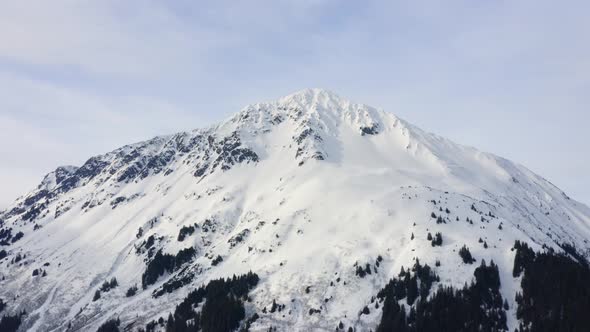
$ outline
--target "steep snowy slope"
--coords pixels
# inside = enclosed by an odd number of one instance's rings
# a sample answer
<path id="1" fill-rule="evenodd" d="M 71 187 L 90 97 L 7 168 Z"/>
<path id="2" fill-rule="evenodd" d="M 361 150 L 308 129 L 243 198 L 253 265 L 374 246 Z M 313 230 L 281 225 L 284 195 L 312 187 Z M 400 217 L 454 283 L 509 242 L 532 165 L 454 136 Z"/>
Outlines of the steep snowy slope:
<path id="1" fill-rule="evenodd" d="M 471 281 L 477 264 L 464 264 L 457 251 L 465 244 L 476 260 L 494 261 L 499 266 L 502 296 L 508 301 L 507 319 L 510 332 L 517 326 L 514 298 L 521 285 L 512 274 L 515 240 L 527 241 L 536 251 L 544 247 L 562 251 L 563 244 L 571 244 L 588 256 L 590 233 L 590 209 L 575 201 L 543 178 L 508 160 L 464 146 L 425 132 L 387 112 L 348 101 L 322 89 L 304 90 L 273 102 L 250 105 L 220 125 L 136 143 L 90 159 L 80 167 L 61 167 L 46 176 L 37 189 L 19 199 L 0 215 L 0 239 L 7 256 L 0 261 L 0 297 L 7 302 L 7 313 L 27 312 L 20 329 L 33 331 L 94 330 L 110 318 L 119 317 L 122 325 L 134 331 L 152 320 L 168 316 L 189 291 L 213 279 L 253 271 L 261 278 L 246 304 L 246 317 L 256 312 L 260 317 L 249 329 L 266 331 L 270 325 L 282 330 L 333 330 L 340 322 L 359 331 L 375 330 L 382 312 L 372 306 L 369 313 L 360 314 L 376 294 L 403 267 L 413 266 L 416 258 L 432 267 L 440 277 L 439 284 L 460 287 Z M 158 251 L 174 255 L 190 247 L 196 251 L 183 265 L 148 282 L 142 275 Z M 103 282 L 115 277 L 119 286 L 92 300 Z M 442 246 L 433 246 L 427 236 L 442 233 Z M 357 268 L 370 264 L 370 273 L 360 277 Z M 137 284 L 137 295 L 127 297 L 125 291 Z M 271 312 L 272 300 L 286 308 Z"/>

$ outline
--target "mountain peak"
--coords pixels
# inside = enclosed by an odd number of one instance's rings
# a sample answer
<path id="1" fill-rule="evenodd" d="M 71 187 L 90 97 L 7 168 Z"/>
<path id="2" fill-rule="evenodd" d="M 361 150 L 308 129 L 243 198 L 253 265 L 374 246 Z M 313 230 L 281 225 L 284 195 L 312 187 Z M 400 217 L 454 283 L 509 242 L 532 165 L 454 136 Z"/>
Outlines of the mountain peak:
<path id="1" fill-rule="evenodd" d="M 307 88 L 288 95 L 279 99 L 278 103 L 282 105 L 298 106 L 307 109 L 312 109 L 319 110 L 323 109 L 340 110 L 348 109 L 354 103 L 349 100 L 338 95 L 330 90 L 318 88 Z"/>
<path id="2" fill-rule="evenodd" d="M 249 105 L 220 125 L 221 132 L 229 133 L 240 130 L 256 134 L 258 132 L 266 132 L 278 124 L 288 119 L 293 122 L 293 135 L 298 136 L 303 132 L 313 131 L 319 139 L 322 132 L 330 132 L 334 135 L 342 125 L 351 127 L 360 134 L 367 134 L 362 131 L 367 130 L 376 135 L 379 128 L 391 127 L 398 123 L 398 118 L 394 115 L 367 105 L 353 102 L 327 89 L 315 88 L 307 88 L 268 102 L 257 103 Z"/>
<path id="3" fill-rule="evenodd" d="M 327 89 L 319 88 L 306 88 L 301 90 L 300 90 L 283 97 L 279 100 L 284 101 L 289 101 L 293 100 L 297 101 L 314 102 L 325 100 L 336 100 L 340 101 L 345 99 L 340 96 L 332 91 Z"/>
<path id="4" fill-rule="evenodd" d="M 514 330 L 519 324 L 516 313 L 520 279 L 513 278 L 515 240 L 561 252 L 576 248 L 589 257 L 590 209 L 576 202 L 542 178 L 510 161 L 463 146 L 424 131 L 384 111 L 348 100 L 326 89 L 305 89 L 273 101 L 250 105 L 226 121 L 210 127 L 139 142 L 87 160 L 81 167 L 60 167 L 46 176 L 41 185 L 0 214 L 0 299 L 10 299 L 3 314 L 17 315 L 25 328 L 38 331 L 61 330 L 95 330 L 112 317 L 133 328 L 154 327 L 156 317 L 166 317 L 176 310 L 174 320 L 186 323 L 186 317 L 212 313 L 193 299 L 208 282 L 222 290 L 230 279 L 239 289 L 249 286 L 232 277 L 251 271 L 261 276 L 245 303 L 242 296 L 235 297 L 251 317 L 235 324 L 252 327 L 251 331 L 266 331 L 271 325 L 279 330 L 347 330 L 379 330 L 379 317 L 388 317 L 384 300 L 374 296 L 398 284 L 388 283 L 403 266 L 416 283 L 418 259 L 438 274 L 431 288 L 471 285 L 477 266 L 472 260 L 493 261 L 502 277 L 500 290 L 510 309 L 496 308 L 508 317 L 506 330 Z M 422 300 L 403 301 L 405 311 L 436 296 L 420 289 Z M 192 313 L 176 315 L 186 303 Z M 469 260 L 460 255 L 469 249 Z M 163 326 L 145 329 L 161 331 Z"/>

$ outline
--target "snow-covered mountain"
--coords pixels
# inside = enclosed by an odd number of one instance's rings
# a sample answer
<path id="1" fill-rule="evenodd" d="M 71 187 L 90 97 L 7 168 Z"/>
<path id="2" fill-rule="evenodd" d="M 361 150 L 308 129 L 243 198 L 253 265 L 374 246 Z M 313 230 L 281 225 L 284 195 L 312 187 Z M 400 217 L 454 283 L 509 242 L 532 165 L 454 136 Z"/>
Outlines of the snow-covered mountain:
<path id="1" fill-rule="evenodd" d="M 526 242 L 536 251 L 552 249 L 561 253 L 566 243 L 589 257 L 590 208 L 570 198 L 551 183 L 518 164 L 423 131 L 388 112 L 352 102 L 322 89 L 307 89 L 271 102 L 249 105 L 228 120 L 208 128 L 159 137 L 90 158 L 84 165 L 60 167 L 46 176 L 38 187 L 0 214 L 0 249 L 7 255 L 0 262 L 0 297 L 6 304 L 5 314 L 26 311 L 20 330 L 41 331 L 91 331 L 115 316 L 121 320 L 121 329 L 136 330 L 161 317 L 166 319 L 189 292 L 213 279 L 254 272 L 260 279 L 244 302 L 246 317 L 259 316 L 250 326 L 250 331 L 267 331 L 271 325 L 281 331 L 333 330 L 339 326 L 362 331 L 376 330 L 382 312 L 374 297 L 403 268 L 413 267 L 416 259 L 432 268 L 440 278 L 434 284 L 459 288 L 473 280 L 477 264 L 465 264 L 458 252 L 465 244 L 474 259 L 498 264 L 502 298 L 507 300 L 507 327 L 512 332 L 517 325 L 515 296 L 520 290 L 520 277 L 513 277 L 515 240 Z M 175 266 L 147 274 L 150 263 L 169 254 L 177 257 Z M 119 287 L 103 288 L 98 299 L 94 297 L 103 284 L 115 277 Z M 442 234 L 442 246 L 428 239 L 429 235 Z M 132 297 L 126 292 L 136 284 L 138 290 Z"/>

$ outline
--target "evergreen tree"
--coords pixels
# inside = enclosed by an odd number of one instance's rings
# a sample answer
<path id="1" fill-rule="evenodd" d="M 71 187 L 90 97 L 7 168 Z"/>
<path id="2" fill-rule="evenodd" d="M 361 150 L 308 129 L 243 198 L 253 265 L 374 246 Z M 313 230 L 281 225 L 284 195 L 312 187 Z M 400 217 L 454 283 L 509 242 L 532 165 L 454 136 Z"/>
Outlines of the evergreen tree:
<path id="1" fill-rule="evenodd" d="M 174 332 L 175 330 L 175 322 L 173 317 L 171 313 L 170 313 L 167 320 L 166 325 L 166 332 Z"/>
<path id="2" fill-rule="evenodd" d="M 475 282 L 471 285 L 458 290 L 448 287 L 439 287 L 437 291 L 429 297 L 429 291 L 433 281 L 438 281 L 438 277 L 427 265 L 423 266 L 417 261 L 412 269 L 414 276 L 406 272 L 403 279 L 392 279 L 378 294 L 378 298 L 383 300 L 383 313 L 376 331 L 400 331 L 415 332 L 448 331 L 479 331 L 494 332 L 507 330 L 505 313 L 502 307 L 503 302 L 499 290 L 499 273 L 497 267 L 493 262 L 488 266 L 484 262 L 474 271 Z M 405 302 L 411 305 L 408 316 L 404 307 L 399 305 L 399 301 L 404 298 L 400 296 L 399 290 L 406 287 L 408 297 Z M 416 296 L 413 282 L 418 279 L 420 283 L 420 298 L 416 301 L 411 299 Z M 405 286 L 399 288 L 400 284 Z"/>
<path id="3" fill-rule="evenodd" d="M 109 320 L 103 324 L 98 328 L 97 332 L 117 332 L 121 331 L 119 329 L 120 321 L 117 317 L 117 319 L 113 319 Z"/>
<path id="4" fill-rule="evenodd" d="M 370 314 L 370 311 L 368 307 L 366 306 L 365 306 L 362 311 L 361 314 L 367 315 Z"/>
<path id="5" fill-rule="evenodd" d="M 257 275 L 251 272 L 241 276 L 236 276 L 226 279 L 218 279 L 210 281 L 206 286 L 200 287 L 190 292 L 187 296 L 181 303 L 177 305 L 173 315 L 169 316 L 166 322 L 166 330 L 175 332 L 196 331 L 210 332 L 225 331 L 233 331 L 238 327 L 240 322 L 245 318 L 245 311 L 243 303 L 247 298 L 248 292 L 257 285 L 259 279 Z M 254 315 L 246 321 L 244 325 L 247 326 L 258 319 L 258 315 Z M 200 313 L 195 310 L 203 300 L 205 302 Z M 146 326 L 146 331 L 154 331 L 155 325 L 151 326 L 151 323 Z M 275 303 L 275 310 L 281 310 L 282 306 Z"/>
<path id="6" fill-rule="evenodd" d="M 22 322 L 21 315 L 13 315 L 15 316 L 8 315 L 4 315 L 0 320 L 0 331 L 5 332 L 16 332 L 20 326 Z"/>
<path id="7" fill-rule="evenodd" d="M 475 262 L 475 260 L 472 256 L 468 248 L 467 248 L 465 244 L 459 251 L 459 255 L 462 259 L 465 264 L 471 264 Z"/>
<path id="8" fill-rule="evenodd" d="M 517 241 L 515 245 L 516 253 L 514 263 L 513 275 L 522 276 L 521 283 L 522 293 L 516 295 L 517 309 L 517 318 L 522 321 L 518 329 L 522 332 L 529 332 L 570 331 L 575 332 L 590 331 L 590 320 L 588 316 L 590 309 L 590 270 L 587 265 L 562 254 L 551 251 L 536 253 L 526 244 Z M 572 257 L 579 254 L 575 253 Z"/>
<path id="9" fill-rule="evenodd" d="M 138 289 L 136 285 L 135 285 L 131 287 L 127 290 L 126 295 L 126 297 L 131 297 L 135 295 L 136 295 Z"/>
<path id="10" fill-rule="evenodd" d="M 191 225 L 187 226 L 183 226 L 179 231 L 179 233 L 177 239 L 180 242 L 184 241 L 185 238 L 193 234 L 195 230 L 195 226 Z"/>
<path id="11" fill-rule="evenodd" d="M 418 288 L 417 279 L 415 276 L 410 278 L 409 276 L 406 276 L 405 282 L 406 286 L 406 290 L 407 302 L 408 305 L 412 305 L 418 296 Z"/>
<path id="12" fill-rule="evenodd" d="M 439 232 L 437 232 L 431 242 L 431 244 L 433 247 L 438 246 L 442 246 L 443 241 L 442 236 L 443 235 Z"/>

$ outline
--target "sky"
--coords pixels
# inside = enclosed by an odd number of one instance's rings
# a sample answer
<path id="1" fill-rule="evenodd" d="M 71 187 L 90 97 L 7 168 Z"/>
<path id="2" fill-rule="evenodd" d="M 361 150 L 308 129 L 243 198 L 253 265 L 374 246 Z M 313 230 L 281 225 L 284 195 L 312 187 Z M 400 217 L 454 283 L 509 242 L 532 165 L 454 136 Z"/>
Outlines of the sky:
<path id="1" fill-rule="evenodd" d="M 554 183 L 573 198 L 590 205 L 590 38 L 589 1 L 432 1 L 258 0 L 240 1 L 60 0 L 46 1 L 0 1 L 0 209 L 8 206 L 15 198 L 35 187 L 46 173 L 61 165 L 80 165 L 91 156 L 158 135 L 198 128 L 223 120 L 249 103 L 273 100 L 304 88 L 327 88 L 351 100 L 384 109 L 428 131 L 519 162 Z"/>

